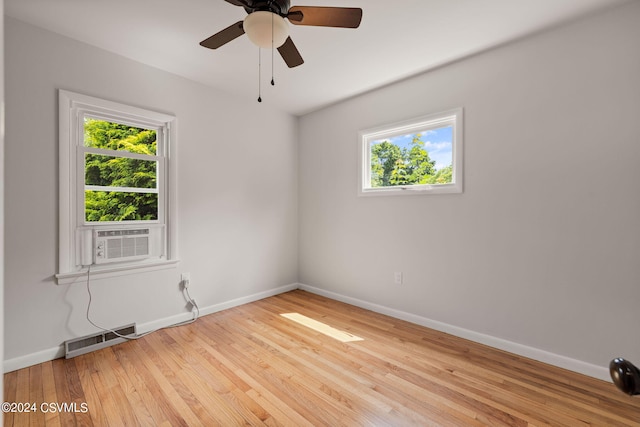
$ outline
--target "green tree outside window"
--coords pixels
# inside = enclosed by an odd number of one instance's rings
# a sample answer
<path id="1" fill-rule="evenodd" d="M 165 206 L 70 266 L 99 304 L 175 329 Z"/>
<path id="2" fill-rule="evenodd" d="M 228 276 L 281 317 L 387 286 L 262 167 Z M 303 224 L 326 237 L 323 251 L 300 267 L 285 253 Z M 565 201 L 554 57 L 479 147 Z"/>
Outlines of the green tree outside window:
<path id="1" fill-rule="evenodd" d="M 157 189 L 157 161 L 103 154 L 85 153 L 85 186 L 92 186 L 101 188 L 85 189 L 85 221 L 92 222 L 154 220 L 158 220 L 158 191 L 144 192 L 137 189 Z M 155 156 L 157 147 L 156 143 L 157 131 L 90 118 L 84 118 L 84 143 L 86 147 Z M 114 187 L 113 191 L 109 191 L 109 187 Z"/>
<path id="2" fill-rule="evenodd" d="M 373 144 L 371 148 L 371 187 L 377 187 L 433 184 L 444 184 L 452 182 L 452 165 L 447 166 L 440 169 L 435 168 L 436 161 L 431 159 L 428 152 L 425 148 L 425 144 L 420 133 L 413 135 L 410 147 L 403 148 L 387 140 Z"/>

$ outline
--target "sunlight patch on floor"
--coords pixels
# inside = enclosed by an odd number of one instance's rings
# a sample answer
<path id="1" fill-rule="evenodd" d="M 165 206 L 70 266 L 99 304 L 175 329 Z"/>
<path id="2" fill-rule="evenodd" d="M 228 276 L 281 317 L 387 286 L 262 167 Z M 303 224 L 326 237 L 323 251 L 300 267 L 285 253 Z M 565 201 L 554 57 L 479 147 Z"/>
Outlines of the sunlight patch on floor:
<path id="1" fill-rule="evenodd" d="M 363 341 L 364 339 L 344 331 L 339 330 L 323 323 L 297 313 L 283 313 L 281 316 L 328 336 L 343 342 Z"/>

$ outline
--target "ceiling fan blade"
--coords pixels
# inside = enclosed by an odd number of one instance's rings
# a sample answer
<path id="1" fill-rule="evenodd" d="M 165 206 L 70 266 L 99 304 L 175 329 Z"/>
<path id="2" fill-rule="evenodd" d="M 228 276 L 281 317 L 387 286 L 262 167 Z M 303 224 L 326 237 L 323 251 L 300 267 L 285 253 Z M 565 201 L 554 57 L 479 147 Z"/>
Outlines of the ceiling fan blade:
<path id="1" fill-rule="evenodd" d="M 292 68 L 300 65 L 304 63 L 304 61 L 301 56 L 298 50 L 290 37 L 288 37 L 283 45 L 278 48 L 278 50 L 283 59 L 289 68 Z"/>
<path id="2" fill-rule="evenodd" d="M 243 21 L 239 21 L 223 30 L 200 42 L 201 46 L 212 49 L 216 49 L 229 42 L 244 34 Z"/>
<path id="3" fill-rule="evenodd" d="M 224 0 L 231 4 L 238 6 L 245 7 L 249 7 L 250 5 L 248 1 L 244 0 Z"/>
<path id="4" fill-rule="evenodd" d="M 291 23 L 298 25 L 349 28 L 357 28 L 360 24 L 362 17 L 362 9 L 358 8 L 325 7 L 295 6 L 290 8 L 287 16 Z"/>

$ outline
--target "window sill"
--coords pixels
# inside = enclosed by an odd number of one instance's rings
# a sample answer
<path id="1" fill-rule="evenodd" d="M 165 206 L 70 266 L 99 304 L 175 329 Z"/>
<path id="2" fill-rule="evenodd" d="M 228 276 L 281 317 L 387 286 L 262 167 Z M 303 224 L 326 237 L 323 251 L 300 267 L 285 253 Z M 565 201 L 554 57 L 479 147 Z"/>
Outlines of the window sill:
<path id="1" fill-rule="evenodd" d="M 451 194 L 462 193 L 462 186 L 454 183 L 449 184 L 425 185 L 402 186 L 365 188 L 359 188 L 359 196 L 396 196 L 442 194 Z"/>
<path id="2" fill-rule="evenodd" d="M 145 262 L 130 264 L 110 265 L 92 266 L 90 275 L 92 280 L 97 280 L 126 275 L 138 273 L 142 273 L 173 268 L 179 263 L 179 260 L 154 260 Z M 77 283 L 85 283 L 87 278 L 88 269 L 84 267 L 81 271 L 55 274 L 58 285 L 65 285 Z"/>

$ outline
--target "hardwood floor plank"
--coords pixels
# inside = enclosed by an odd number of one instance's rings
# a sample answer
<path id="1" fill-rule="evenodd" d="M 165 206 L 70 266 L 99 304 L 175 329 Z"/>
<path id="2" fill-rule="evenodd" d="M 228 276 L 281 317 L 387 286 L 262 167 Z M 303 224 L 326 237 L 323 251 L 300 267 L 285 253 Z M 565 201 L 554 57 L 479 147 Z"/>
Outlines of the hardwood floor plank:
<path id="1" fill-rule="evenodd" d="M 46 362 L 42 364 L 42 371 L 43 403 L 58 402 L 58 398 L 56 393 L 54 376 L 51 362 Z M 49 412 L 45 413 L 45 418 L 44 422 L 47 427 L 60 427 L 60 421 L 55 413 Z"/>
<path id="2" fill-rule="evenodd" d="M 45 425 L 45 412 L 43 412 L 41 407 L 35 402 L 44 402 L 44 388 L 42 370 L 43 372 L 43 366 L 42 364 L 29 367 L 29 397 L 28 402 L 36 403 L 33 411 L 29 413 L 30 425 L 35 426 L 41 426 Z"/>
<path id="3" fill-rule="evenodd" d="M 89 413 L 63 411 L 34 414 L 4 413 L 4 425 L 77 425 L 232 426 L 239 425 L 268 426 L 396 426 L 403 425 L 438 426 L 640 426 L 640 400 L 620 393 L 611 383 L 584 376 L 303 291 L 294 291 L 205 316 L 190 325 L 156 332 L 145 337 L 68 360 L 57 360 L 6 374 L 4 388 L 6 401 L 75 403 L 88 405 Z M 284 317 L 282 313 L 297 313 L 336 329 L 361 337 L 364 341 L 342 342 Z"/>
<path id="4" fill-rule="evenodd" d="M 17 390 L 15 394 L 15 402 L 19 404 L 24 403 L 29 403 L 29 389 L 30 383 L 29 368 L 25 368 L 25 369 L 18 371 L 17 380 Z M 26 412 L 14 413 L 14 418 L 13 425 L 18 427 L 23 426 L 28 426 L 30 423 L 30 413 Z"/>
<path id="5" fill-rule="evenodd" d="M 16 395 L 17 390 L 18 386 L 17 383 L 18 371 L 14 371 L 4 375 L 4 392 L 3 394 L 5 402 L 17 402 Z M 14 412 L 3 412 L 3 426 L 14 426 Z"/>

